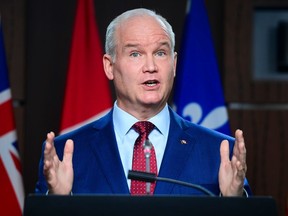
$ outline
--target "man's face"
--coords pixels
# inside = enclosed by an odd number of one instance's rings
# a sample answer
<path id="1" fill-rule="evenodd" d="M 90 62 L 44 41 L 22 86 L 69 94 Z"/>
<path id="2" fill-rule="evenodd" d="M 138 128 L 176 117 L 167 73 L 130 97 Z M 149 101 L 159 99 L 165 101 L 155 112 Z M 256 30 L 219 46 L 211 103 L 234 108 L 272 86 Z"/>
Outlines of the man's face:
<path id="1" fill-rule="evenodd" d="M 159 23 L 155 19 L 148 16 L 143 17 L 137 17 L 125 22 L 117 29 L 116 36 L 116 58 L 111 67 L 111 73 L 109 79 L 114 80 L 117 97 L 118 106 L 123 109 L 133 114 L 133 109 L 138 109 L 139 107 L 146 108 L 162 109 L 168 99 L 172 88 L 175 75 L 176 65 L 176 53 L 172 53 L 171 48 L 171 44 L 168 36 Z"/>

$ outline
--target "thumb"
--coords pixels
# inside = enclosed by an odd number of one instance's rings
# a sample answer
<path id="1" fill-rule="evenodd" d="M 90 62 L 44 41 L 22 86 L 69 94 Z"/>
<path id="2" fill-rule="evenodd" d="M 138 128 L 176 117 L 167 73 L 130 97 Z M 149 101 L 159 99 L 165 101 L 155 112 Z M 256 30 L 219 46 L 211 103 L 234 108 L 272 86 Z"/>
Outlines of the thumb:
<path id="1" fill-rule="evenodd" d="M 74 144 L 73 140 L 69 139 L 66 142 L 64 149 L 63 162 L 66 163 L 72 162 L 74 148 Z"/>
<path id="2" fill-rule="evenodd" d="M 223 163 L 228 162 L 230 161 L 229 156 L 229 145 L 228 140 L 223 140 L 221 143 L 220 147 L 220 151 L 221 161 Z"/>

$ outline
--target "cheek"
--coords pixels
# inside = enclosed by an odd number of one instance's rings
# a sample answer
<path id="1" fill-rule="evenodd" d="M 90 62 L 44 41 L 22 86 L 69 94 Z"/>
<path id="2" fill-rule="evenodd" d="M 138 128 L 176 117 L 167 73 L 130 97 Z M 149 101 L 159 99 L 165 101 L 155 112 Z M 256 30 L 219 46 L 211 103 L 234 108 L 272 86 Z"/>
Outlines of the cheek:
<path id="1" fill-rule="evenodd" d="M 168 75 L 167 73 L 166 80 L 166 89 L 167 91 L 171 91 L 174 81 L 175 75 L 174 71 L 171 71 Z"/>
<path id="2" fill-rule="evenodd" d="M 119 72 L 118 71 L 117 76 L 115 73 L 115 77 L 114 79 L 115 83 L 119 88 L 124 89 L 128 89 L 128 90 L 133 88 L 133 84 L 135 83 L 136 78 L 131 75 L 127 73 L 124 74 Z"/>
<path id="3" fill-rule="evenodd" d="M 119 77 L 119 78 L 122 82 L 123 83 L 127 85 L 129 85 L 131 86 L 137 82 L 138 73 L 139 69 L 135 67 L 134 68 L 132 63 L 132 65 L 130 64 L 131 65 L 126 65 L 126 67 L 122 67 L 122 68 L 121 72 L 118 73 Z"/>
<path id="4" fill-rule="evenodd" d="M 173 82 L 174 79 L 176 75 L 176 73 L 174 69 L 172 70 L 170 69 L 172 68 L 168 69 L 168 71 L 170 71 L 166 76 L 167 81 L 168 83 Z"/>

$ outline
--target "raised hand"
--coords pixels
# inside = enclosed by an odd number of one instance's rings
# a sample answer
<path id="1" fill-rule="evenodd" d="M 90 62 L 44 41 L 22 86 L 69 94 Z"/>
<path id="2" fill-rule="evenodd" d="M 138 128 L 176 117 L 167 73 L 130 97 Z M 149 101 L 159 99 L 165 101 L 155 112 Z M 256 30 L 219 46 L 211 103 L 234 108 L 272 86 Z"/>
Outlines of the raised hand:
<path id="1" fill-rule="evenodd" d="M 235 132 L 235 144 L 233 150 L 233 155 L 230 161 L 229 154 L 229 144 L 227 140 L 223 140 L 220 147 L 221 162 L 219 172 L 219 182 L 220 190 L 223 196 L 243 196 L 243 187 L 247 169 L 246 160 L 246 151 L 243 133 L 241 130 L 237 129 Z"/>
<path id="2" fill-rule="evenodd" d="M 72 160 L 73 156 L 74 144 L 72 140 L 67 140 L 65 144 L 64 151 L 63 159 L 61 162 L 56 154 L 56 150 L 54 146 L 54 140 L 55 134 L 51 131 L 47 136 L 44 153 L 44 163 L 43 172 L 47 182 L 49 191 L 49 194 L 62 194 L 60 195 L 70 194 L 72 189 L 73 179 L 74 174 L 73 171 Z"/>

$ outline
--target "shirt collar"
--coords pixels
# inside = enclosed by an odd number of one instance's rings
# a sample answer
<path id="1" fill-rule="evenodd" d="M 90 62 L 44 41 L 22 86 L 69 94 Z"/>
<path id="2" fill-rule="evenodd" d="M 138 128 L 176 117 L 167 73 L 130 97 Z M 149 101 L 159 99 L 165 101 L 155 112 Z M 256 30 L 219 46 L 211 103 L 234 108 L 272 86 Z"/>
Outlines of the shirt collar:
<path id="1" fill-rule="evenodd" d="M 139 120 L 125 111 L 118 107 L 117 102 L 117 101 L 114 102 L 113 117 L 113 121 L 115 132 L 119 137 L 123 137 L 128 133 L 132 126 L 134 124 Z M 153 123 L 160 132 L 161 133 L 167 138 L 170 124 L 170 118 L 169 114 L 168 105 L 166 104 L 164 108 L 155 116 L 148 120 Z M 122 120 L 125 119 L 125 121 Z"/>

